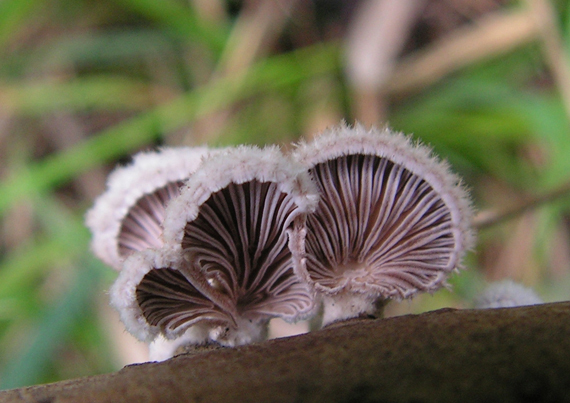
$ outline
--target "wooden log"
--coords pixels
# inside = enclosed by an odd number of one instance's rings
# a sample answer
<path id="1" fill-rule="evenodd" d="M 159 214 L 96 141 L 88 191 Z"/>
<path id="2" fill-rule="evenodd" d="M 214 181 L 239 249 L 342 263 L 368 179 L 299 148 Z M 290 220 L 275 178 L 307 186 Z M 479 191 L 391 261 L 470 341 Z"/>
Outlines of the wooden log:
<path id="1" fill-rule="evenodd" d="M 148 363 L 125 367 L 116 373 L 0 392 L 0 402 L 54 403 L 70 402 L 382 402 L 570 402 L 570 302 L 525 307 L 481 310 L 440 310 L 423 314 L 373 320 L 360 319 L 337 324 L 309 334 L 269 341 L 253 345 L 179 356 L 162 363 Z"/>

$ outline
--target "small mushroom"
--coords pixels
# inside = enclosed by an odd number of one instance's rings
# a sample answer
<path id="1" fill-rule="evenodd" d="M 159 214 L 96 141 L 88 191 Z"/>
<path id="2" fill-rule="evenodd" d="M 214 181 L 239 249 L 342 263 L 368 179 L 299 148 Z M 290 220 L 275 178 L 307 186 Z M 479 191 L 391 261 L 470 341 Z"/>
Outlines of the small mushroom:
<path id="1" fill-rule="evenodd" d="M 324 306 L 323 325 L 339 320 L 371 314 L 387 300 L 409 298 L 420 292 L 432 292 L 445 285 L 447 276 L 459 266 L 465 250 L 471 247 L 473 238 L 470 228 L 471 209 L 467 193 L 456 176 L 450 172 L 447 164 L 436 159 L 427 147 L 412 143 L 408 137 L 388 130 L 367 130 L 359 124 L 353 128 L 343 125 L 329 130 L 309 143 L 300 144 L 292 157 L 308 169 L 320 193 L 320 200 L 315 212 L 307 217 L 306 227 L 292 233 L 292 244 L 301 246 L 293 250 L 300 276 L 307 278 L 321 296 Z"/>
<path id="2" fill-rule="evenodd" d="M 164 247 L 160 249 L 147 249 L 133 253 L 124 261 L 124 266 L 110 291 L 111 303 L 118 311 L 128 331 L 139 339 L 147 342 L 156 341 L 163 335 L 168 339 L 178 338 L 190 344 L 202 344 L 210 341 L 210 332 L 221 333 L 220 329 L 226 329 L 232 321 L 233 312 L 228 312 L 233 307 L 217 304 L 194 287 L 188 279 L 179 251 Z"/>
<path id="3" fill-rule="evenodd" d="M 533 289 L 524 286 L 511 280 L 505 280 L 492 283 L 475 299 L 475 308 L 479 309 L 494 308 L 502 308 L 540 304 L 544 302 L 536 293 Z"/>
<path id="4" fill-rule="evenodd" d="M 115 289 L 121 289 L 126 284 L 135 284 L 128 287 L 128 304 L 114 304 L 118 309 L 127 312 L 125 320 L 141 336 L 154 337 L 158 332 L 169 339 L 177 337 L 195 326 L 205 326 L 208 340 L 227 346 L 246 344 L 265 338 L 268 319 L 279 317 L 291 321 L 308 316 L 314 309 L 314 293 L 310 286 L 296 275 L 289 245 L 289 233 L 292 227 L 304 225 L 306 214 L 314 209 L 318 198 L 307 172 L 284 157 L 276 147 L 261 149 L 243 146 L 213 155 L 207 159 L 188 181 L 178 198 L 174 199 L 167 208 L 163 236 L 172 256 L 179 256 L 166 265 L 164 260 L 155 261 L 132 279 L 127 272 Z M 130 269 L 126 264 L 124 271 L 135 273 L 142 269 Z M 141 323 L 143 331 L 137 330 L 137 323 Z M 152 257 L 147 254 L 146 261 L 152 261 Z"/>
<path id="5" fill-rule="evenodd" d="M 161 237 L 165 209 L 170 200 L 178 195 L 183 182 L 197 169 L 203 157 L 210 152 L 206 147 L 187 148 L 164 148 L 157 152 L 138 153 L 130 165 L 116 169 L 108 178 L 106 192 L 97 199 L 92 209 L 87 213 L 86 222 L 93 234 L 92 248 L 96 256 L 115 269 L 120 270 L 124 259 L 134 252 L 150 248 L 157 248 L 163 245 Z"/>

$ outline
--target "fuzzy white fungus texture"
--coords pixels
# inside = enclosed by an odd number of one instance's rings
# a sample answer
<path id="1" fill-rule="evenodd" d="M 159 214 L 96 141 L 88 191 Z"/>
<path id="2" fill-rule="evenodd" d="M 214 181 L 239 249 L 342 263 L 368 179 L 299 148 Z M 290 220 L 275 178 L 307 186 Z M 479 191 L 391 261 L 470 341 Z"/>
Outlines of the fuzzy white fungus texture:
<path id="1" fill-rule="evenodd" d="M 309 143 L 301 143 L 292 157 L 308 170 L 319 189 L 320 201 L 316 211 L 308 216 L 306 226 L 300 234 L 305 237 L 304 250 L 294 250 L 300 275 L 308 280 L 320 294 L 324 304 L 323 324 L 374 312 L 377 303 L 387 299 L 400 299 L 412 297 L 420 292 L 432 292 L 446 285 L 446 277 L 460 265 L 465 250 L 471 247 L 473 238 L 469 227 L 471 212 L 468 197 L 458 177 L 451 173 L 447 164 L 438 160 L 427 147 L 413 143 L 407 136 L 387 130 L 367 129 L 358 125 L 353 128 L 341 126 L 328 130 Z"/>
<path id="2" fill-rule="evenodd" d="M 502 308 L 540 304 L 544 302 L 536 293 L 533 289 L 526 287 L 511 280 L 505 280 L 490 284 L 476 299 L 475 303 L 475 307 L 479 309 L 492 308 Z"/>
<path id="3" fill-rule="evenodd" d="M 149 361 L 155 361 L 159 362 L 164 361 L 176 355 L 178 349 L 188 346 L 192 346 L 197 345 L 196 340 L 206 340 L 207 338 L 202 333 L 203 329 L 195 326 L 174 340 L 167 339 L 160 335 L 149 344 Z"/>
<path id="4" fill-rule="evenodd" d="M 157 152 L 145 152 L 135 155 L 131 164 L 115 169 L 108 178 L 106 191 L 96 201 L 93 207 L 87 214 L 86 223 L 93 233 L 92 248 L 94 254 L 107 264 L 115 269 L 120 270 L 124 259 L 133 252 L 151 247 L 162 247 L 161 226 L 166 206 L 171 199 L 177 196 L 183 183 L 198 167 L 202 160 L 210 151 L 205 147 L 181 148 L 164 148 Z"/>

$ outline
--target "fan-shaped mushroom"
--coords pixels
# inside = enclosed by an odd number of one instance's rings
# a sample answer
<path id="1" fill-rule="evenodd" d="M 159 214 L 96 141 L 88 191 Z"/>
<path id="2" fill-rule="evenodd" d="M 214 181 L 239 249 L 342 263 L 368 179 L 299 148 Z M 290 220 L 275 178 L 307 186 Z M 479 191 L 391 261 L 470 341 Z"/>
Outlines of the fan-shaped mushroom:
<path id="1" fill-rule="evenodd" d="M 174 199 L 167 208 L 163 235 L 167 246 L 183 257 L 168 272 L 154 263 L 154 269 L 147 272 L 136 289 L 139 312 L 145 321 L 156 327 L 168 338 L 174 337 L 204 318 L 203 322 L 221 319 L 209 308 L 205 311 L 200 304 L 181 304 L 185 294 L 191 299 L 197 291 L 228 316 L 227 327 L 214 326 L 207 332 L 210 339 L 229 346 L 251 342 L 263 338 L 268 320 L 273 317 L 295 320 L 312 312 L 314 305 L 313 290 L 295 274 L 288 233 L 293 226 L 303 226 L 306 213 L 313 209 L 318 198 L 306 171 L 287 160 L 276 147 L 264 148 L 240 147 L 209 157 L 192 176 L 178 198 Z"/>
<path id="2" fill-rule="evenodd" d="M 344 125 L 327 131 L 310 143 L 301 144 L 292 157 L 308 169 L 320 192 L 320 200 L 316 211 L 307 217 L 305 243 L 296 240 L 305 237 L 304 230 L 293 232 L 293 243 L 302 247 L 293 250 L 300 271 L 322 296 L 324 304 L 323 324 L 374 312 L 375 304 L 384 300 L 408 298 L 422 291 L 432 292 L 443 286 L 449 273 L 457 267 L 465 250 L 472 245 L 472 237 L 469 227 L 471 212 L 467 194 L 457 177 L 450 172 L 447 165 L 432 156 L 429 149 L 420 145 L 413 145 L 407 137 L 387 130 L 368 130 L 358 125 L 352 129 Z"/>
<path id="3" fill-rule="evenodd" d="M 173 250 L 165 247 L 161 249 L 147 249 L 134 253 L 125 260 L 124 266 L 110 291 L 111 303 L 119 312 L 122 320 L 129 332 L 139 339 L 149 342 L 155 340 L 160 333 L 170 340 L 181 336 L 189 344 L 203 344 L 225 331 L 232 322 L 236 315 L 232 305 L 228 305 L 223 297 L 217 299 L 218 303 L 206 296 L 190 283 L 184 262 L 178 250 Z"/>
<path id="4" fill-rule="evenodd" d="M 93 234 L 92 249 L 99 258 L 116 270 L 120 270 L 123 260 L 133 252 L 152 247 L 156 248 L 161 246 L 162 223 L 166 206 L 171 199 L 177 196 L 183 183 L 198 167 L 203 157 L 209 153 L 206 147 L 187 148 L 165 148 L 157 152 L 140 153 L 135 156 L 131 165 L 115 169 L 108 179 L 106 192 L 97 199 L 92 209 L 87 213 L 86 222 Z"/>

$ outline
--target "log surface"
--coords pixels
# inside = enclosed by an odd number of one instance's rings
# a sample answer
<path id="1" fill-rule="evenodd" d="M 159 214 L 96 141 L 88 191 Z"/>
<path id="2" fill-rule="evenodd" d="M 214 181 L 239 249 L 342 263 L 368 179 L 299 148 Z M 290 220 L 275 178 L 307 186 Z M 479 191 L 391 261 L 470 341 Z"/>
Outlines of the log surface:
<path id="1" fill-rule="evenodd" d="M 127 367 L 116 373 L 0 392 L 0 402 L 54 403 L 72 402 L 365 402 L 570 402 L 570 302 L 526 307 L 483 310 L 458 310 L 446 309 L 423 314 L 373 320 L 353 320 L 304 335 L 274 340 L 243 347 L 210 351 L 191 356 L 183 355 L 161 363 L 147 363 Z"/>

